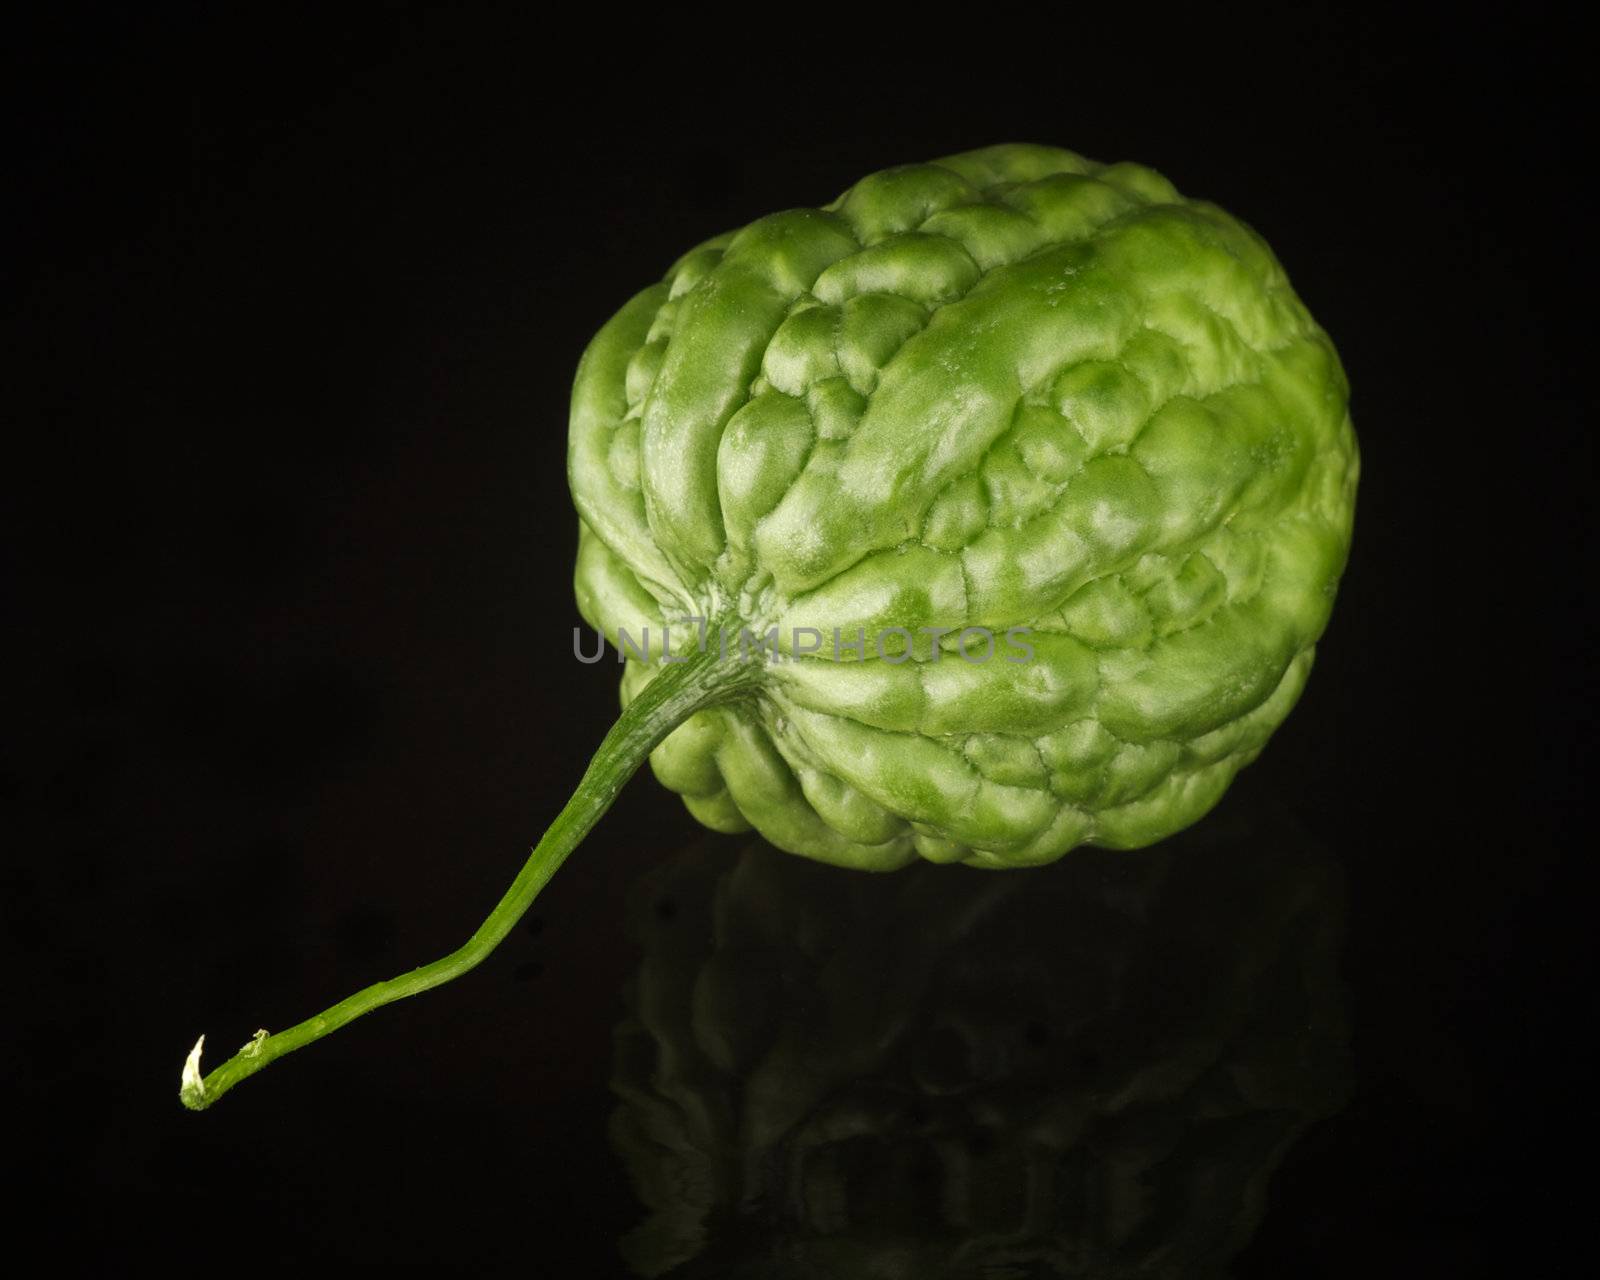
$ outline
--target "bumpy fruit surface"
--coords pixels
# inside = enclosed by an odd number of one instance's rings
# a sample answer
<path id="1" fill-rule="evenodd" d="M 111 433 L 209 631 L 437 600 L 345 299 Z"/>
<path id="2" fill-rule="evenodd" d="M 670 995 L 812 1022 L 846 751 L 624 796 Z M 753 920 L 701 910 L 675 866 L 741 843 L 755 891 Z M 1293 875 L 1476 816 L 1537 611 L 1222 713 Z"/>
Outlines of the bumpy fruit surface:
<path id="1" fill-rule="evenodd" d="M 651 754 L 655 774 L 710 828 L 757 831 L 784 850 L 849 866 L 887 870 L 917 858 L 1009 867 L 1049 862 L 1081 843 L 1133 848 L 1161 839 L 1204 815 L 1290 711 L 1306 680 L 1349 548 L 1358 463 L 1344 376 L 1335 352 L 1259 236 L 1212 204 L 1184 197 L 1152 170 L 1035 146 L 1003 146 L 871 175 L 827 207 L 777 213 L 694 249 L 608 321 L 582 358 L 572 400 L 568 472 L 581 523 L 576 588 L 583 617 L 615 642 L 670 631 L 675 654 L 694 647 L 702 618 L 734 636 L 775 637 L 785 660 L 767 663 L 749 697 L 698 711 Z M 660 668 L 631 658 L 622 678 L 625 702 Z"/>

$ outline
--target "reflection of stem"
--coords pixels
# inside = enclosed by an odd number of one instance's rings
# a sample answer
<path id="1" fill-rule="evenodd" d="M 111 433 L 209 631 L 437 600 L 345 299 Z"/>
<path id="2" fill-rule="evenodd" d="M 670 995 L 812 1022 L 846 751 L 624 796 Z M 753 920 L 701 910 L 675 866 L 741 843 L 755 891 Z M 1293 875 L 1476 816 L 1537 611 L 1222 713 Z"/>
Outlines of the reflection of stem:
<path id="1" fill-rule="evenodd" d="M 204 1036 L 192 1051 L 184 1068 L 179 1097 L 189 1109 L 204 1110 L 234 1086 L 281 1057 L 315 1041 L 379 1007 L 447 983 L 481 963 L 513 929 L 551 877 L 614 801 L 621 789 L 665 736 L 701 708 L 745 696 L 761 669 L 760 664 L 719 662 L 715 653 L 706 650 L 660 668 L 657 675 L 628 706 L 602 741 L 570 800 L 535 847 L 505 895 L 464 945 L 443 958 L 401 976 L 371 985 L 282 1033 L 257 1035 L 244 1049 L 201 1079 L 198 1064 Z"/>

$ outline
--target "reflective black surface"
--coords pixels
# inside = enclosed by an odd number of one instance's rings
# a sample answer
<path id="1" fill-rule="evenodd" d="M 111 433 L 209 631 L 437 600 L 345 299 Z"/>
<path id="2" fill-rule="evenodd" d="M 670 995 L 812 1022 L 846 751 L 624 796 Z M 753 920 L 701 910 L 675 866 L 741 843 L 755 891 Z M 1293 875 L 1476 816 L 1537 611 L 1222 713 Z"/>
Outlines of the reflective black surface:
<path id="1" fill-rule="evenodd" d="M 1592 350 L 1578 89 L 1559 55 L 1584 46 L 1534 9 L 1483 19 L 1205 11 L 1191 32 L 1130 10 L 1103 36 L 1077 8 L 911 51 L 926 14 L 876 43 L 842 14 L 775 38 L 692 19 L 658 39 L 604 14 L 604 38 L 448 14 L 297 25 L 285 14 L 48 7 L 6 42 L 6 494 L 0 564 L 9 658 L 3 705 L 4 1165 L 12 1229 L 72 1271 L 394 1265 L 608 1277 L 681 1259 L 680 1274 L 775 1275 L 827 1254 L 822 1275 L 1176 1275 L 1299 1278 L 1552 1275 L 1586 1220 L 1593 936 L 1587 792 L 1592 771 Z M 705 835 L 653 780 L 637 779 L 502 951 L 462 983 L 381 1013 L 271 1069 L 203 1116 L 178 1109 L 177 1069 L 200 1031 L 222 1049 L 452 948 L 471 931 L 568 792 L 616 710 L 614 673 L 570 661 L 575 528 L 562 467 L 572 367 L 593 329 L 691 243 L 772 209 L 825 199 L 873 168 L 1007 138 L 1033 138 L 1146 162 L 1261 229 L 1347 363 L 1364 466 L 1353 557 L 1303 702 L 1213 815 L 1169 849 L 1119 857 L 1090 853 L 1040 873 L 851 878 Z"/>
<path id="2" fill-rule="evenodd" d="M 1286 818 L 1237 812 L 1140 857 L 1094 850 L 1024 877 L 923 865 L 880 878 L 811 865 L 764 846 L 686 853 L 645 874 L 631 894 L 632 931 L 645 948 L 617 1032 L 612 1139 L 651 1215 L 623 1241 L 623 1254 L 639 1275 L 938 1277 L 1223 1275 L 1264 1211 L 1269 1178 L 1303 1128 L 1339 1109 L 1348 1094 L 1348 1025 L 1337 967 L 1345 911 L 1341 870 Z"/>

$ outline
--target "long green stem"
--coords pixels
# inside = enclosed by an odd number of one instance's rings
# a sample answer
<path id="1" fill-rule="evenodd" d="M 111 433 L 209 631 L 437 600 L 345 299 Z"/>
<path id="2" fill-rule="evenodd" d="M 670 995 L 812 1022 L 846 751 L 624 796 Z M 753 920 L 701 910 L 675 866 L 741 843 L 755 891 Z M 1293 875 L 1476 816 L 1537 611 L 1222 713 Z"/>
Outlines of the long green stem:
<path id="1" fill-rule="evenodd" d="M 760 665 L 718 658 L 715 644 L 684 659 L 665 665 L 624 711 L 600 745 L 570 800 L 538 843 L 506 893 L 467 942 L 449 955 L 398 977 L 369 986 L 280 1034 L 261 1032 L 237 1054 L 202 1078 L 198 1070 L 204 1036 L 191 1052 L 183 1071 L 180 1098 L 189 1109 L 204 1110 L 229 1090 L 274 1061 L 313 1042 L 381 1006 L 449 982 L 482 962 L 517 924 L 546 883 L 614 801 L 623 786 L 665 736 L 700 708 L 747 695 Z"/>

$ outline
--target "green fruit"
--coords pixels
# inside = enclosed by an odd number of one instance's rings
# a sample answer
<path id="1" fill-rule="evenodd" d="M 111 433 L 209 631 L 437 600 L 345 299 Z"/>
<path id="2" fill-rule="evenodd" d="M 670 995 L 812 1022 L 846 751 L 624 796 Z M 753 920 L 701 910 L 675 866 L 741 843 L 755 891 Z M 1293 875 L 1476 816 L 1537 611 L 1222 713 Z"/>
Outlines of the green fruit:
<path id="1" fill-rule="evenodd" d="M 262 1033 L 203 1078 L 198 1043 L 184 1066 L 180 1098 L 199 1110 L 274 1060 L 387 1003 L 440 985 L 478 965 L 500 942 L 646 758 L 704 824 L 728 832 L 753 827 L 778 847 L 819 860 L 884 871 L 917 859 L 1009 868 L 1048 862 L 1083 843 L 1126 848 L 1153 843 L 1201 817 L 1287 714 L 1305 682 L 1348 550 L 1358 460 L 1337 356 L 1260 238 L 1215 206 L 1180 197 L 1162 177 L 1137 165 L 1102 166 L 1060 149 L 1007 145 L 871 175 L 825 208 L 779 213 L 699 246 L 617 313 L 584 353 L 573 394 L 568 471 L 581 523 L 576 587 L 582 615 L 631 656 L 623 680 L 624 707 L 573 795 L 479 930 L 452 955 L 368 988 L 281 1034 Z M 782 661 L 740 660 L 744 636 L 770 641 Z"/>
<path id="2" fill-rule="evenodd" d="M 616 643 L 690 615 L 777 639 L 783 654 L 738 701 L 699 711 L 654 750 L 653 770 L 708 827 L 758 832 L 794 854 L 879 870 L 922 858 L 1004 868 L 1051 861 L 1078 845 L 1147 846 L 1204 815 L 1296 702 L 1327 619 L 1350 539 L 1357 458 L 1340 361 L 1259 236 L 1213 205 L 1180 196 L 1163 177 L 1133 164 L 1102 166 L 1060 149 L 1006 145 L 871 175 L 824 209 L 778 213 L 694 249 L 604 326 L 581 361 L 572 403 L 569 472 L 582 529 L 576 589 L 583 616 Z M 631 657 L 622 685 L 626 702 L 660 669 Z M 992 634 L 996 656 L 978 664 L 956 651 L 963 628 L 976 655 Z M 1004 644 L 1011 628 L 1027 628 L 1032 662 Z M 819 634 L 821 652 L 795 655 L 796 628 Z M 672 632 L 678 653 L 696 641 L 688 625 Z M 864 634 L 864 654 L 834 646 Z"/>

